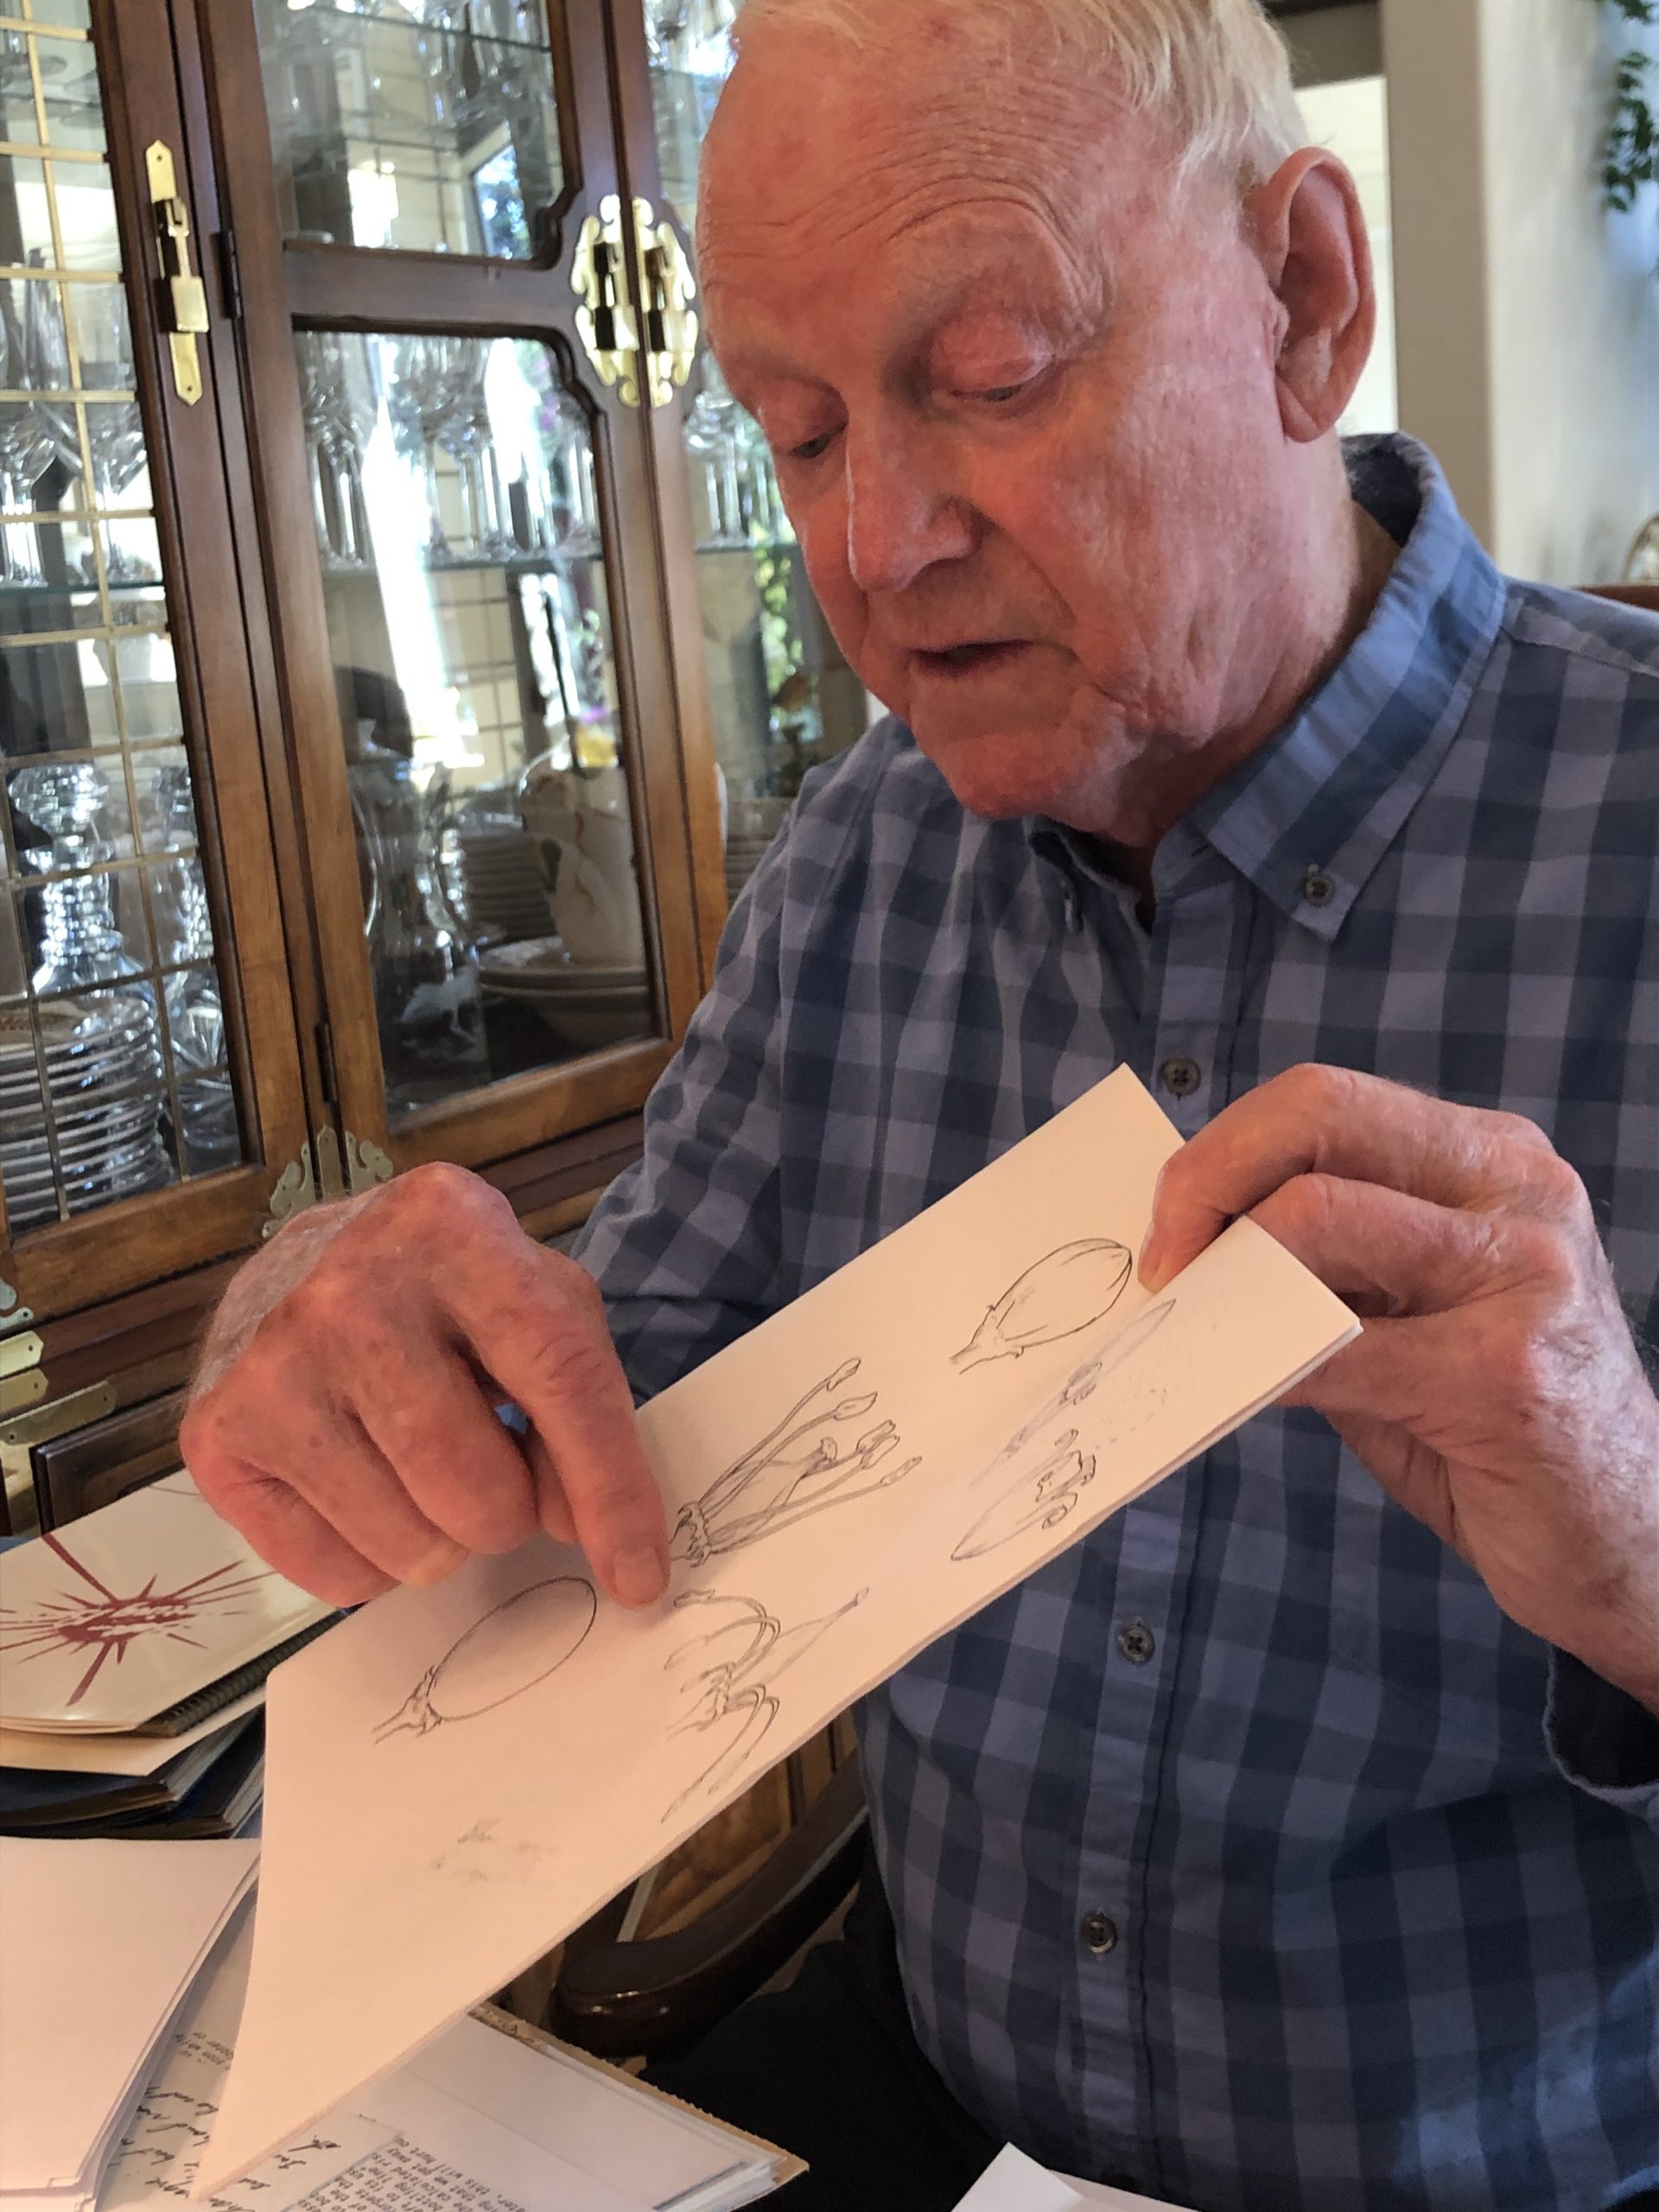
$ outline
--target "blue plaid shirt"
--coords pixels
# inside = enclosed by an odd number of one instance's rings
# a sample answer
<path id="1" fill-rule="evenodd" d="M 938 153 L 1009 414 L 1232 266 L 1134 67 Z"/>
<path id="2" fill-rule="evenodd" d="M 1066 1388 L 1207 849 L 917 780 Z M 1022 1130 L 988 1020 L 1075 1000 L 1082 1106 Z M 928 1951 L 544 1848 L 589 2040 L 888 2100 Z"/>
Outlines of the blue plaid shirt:
<path id="1" fill-rule="evenodd" d="M 1116 2173 L 1201 2212 L 1506 2212 L 1611 2206 L 1659 2180 L 1659 1732 L 1636 1705 L 1503 1618 L 1475 1574 L 1385 1496 L 1314 1414 L 1262 1414 L 905 1669 L 862 1712 L 865 1768 L 913 2019 L 931 2060 L 985 2126 L 1071 2171 Z M 1155 855 L 1153 927 L 1083 840 L 1039 820 L 988 824 L 967 814 L 894 721 L 819 772 L 730 920 L 713 989 L 650 1105 L 644 1161 L 608 1193 L 583 1242 L 637 1391 L 652 1394 L 968 1178 L 1122 1063 L 1135 1068 L 1189 1134 L 1262 1080 L 1300 1061 L 1332 1062 L 1535 1120 L 1585 1179 L 1637 1329 L 1659 1335 L 1659 625 L 1630 610 L 1503 580 L 1472 540 L 1429 455 L 1393 439 L 1351 449 L 1356 493 L 1404 547 L 1368 628 L 1300 715 L 1173 830 Z"/>

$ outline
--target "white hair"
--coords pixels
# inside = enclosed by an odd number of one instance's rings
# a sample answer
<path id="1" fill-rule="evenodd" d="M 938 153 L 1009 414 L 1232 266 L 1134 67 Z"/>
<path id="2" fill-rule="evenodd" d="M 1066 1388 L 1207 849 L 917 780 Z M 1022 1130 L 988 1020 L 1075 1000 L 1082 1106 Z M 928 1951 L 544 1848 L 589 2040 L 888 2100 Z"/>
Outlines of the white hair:
<path id="1" fill-rule="evenodd" d="M 1180 168 L 1185 172 L 1213 164 L 1237 176 L 1243 188 L 1263 180 L 1308 140 L 1294 93 L 1286 41 L 1258 0 L 745 0 L 736 28 L 740 45 L 745 27 L 766 23 L 811 25 L 855 39 L 890 33 L 925 6 L 969 10 L 976 24 L 1002 29 L 1007 56 L 1032 56 L 1045 39 L 1056 65 L 1078 63 L 1109 83 L 1130 110 L 1167 118 L 1174 130 Z"/>

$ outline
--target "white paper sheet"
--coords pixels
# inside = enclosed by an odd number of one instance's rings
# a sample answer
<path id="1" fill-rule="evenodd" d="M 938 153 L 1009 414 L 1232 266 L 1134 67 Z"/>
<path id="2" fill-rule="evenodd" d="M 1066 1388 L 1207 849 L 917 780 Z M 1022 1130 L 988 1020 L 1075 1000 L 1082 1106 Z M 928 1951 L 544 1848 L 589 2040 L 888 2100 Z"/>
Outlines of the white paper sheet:
<path id="1" fill-rule="evenodd" d="M 1065 2177 L 1040 2166 L 1012 2146 L 1007 2146 L 960 2203 L 957 2212 L 1077 2212 L 1077 2208 L 1098 2208 L 1098 2212 L 1180 2212 L 1163 2202 L 1102 2184 Z"/>
<path id="2" fill-rule="evenodd" d="M 393 2077 L 416 2098 L 429 2088 L 441 2090 L 473 2111 L 556 2156 L 564 2165 L 645 2206 L 677 2202 L 738 2168 L 767 2169 L 765 2158 L 688 2112 L 642 2101 L 640 2093 L 620 2078 L 517 2044 L 477 2019 L 461 2018 Z M 382 2088 L 372 2088 L 364 2094 L 372 2109 L 383 2112 Z M 424 2133 L 418 2139 L 438 2147 Z"/>
<path id="3" fill-rule="evenodd" d="M 101 2150 L 144 2077 L 145 2063 L 232 1908 L 254 1879 L 257 1848 L 244 1842 L 60 1840 L 0 1838 L 0 2189 L 37 2191 L 91 2183 Z"/>
<path id="4" fill-rule="evenodd" d="M 524 1967 L 835 1714 L 1280 1392 L 1355 1332 L 1350 1313 L 1265 1234 L 1238 1223 L 1155 1301 L 1133 1279 L 1159 1167 L 1179 1140 L 1135 1078 L 1122 1071 L 957 1192 L 653 1402 L 639 1423 L 669 1503 L 676 1571 L 669 1597 L 644 1616 L 599 1601 L 579 1554 L 539 1541 L 508 1560 L 474 1560 L 439 1589 L 399 1591 L 368 1607 L 280 1669 L 269 1682 L 264 1869 L 248 2010 L 205 2175 L 216 2186 L 410 2055 L 447 2023 Z"/>
<path id="5" fill-rule="evenodd" d="M 327 1616 L 332 1608 L 277 1576 L 207 1505 L 188 1475 L 181 1471 L 0 1556 L 0 1722 L 10 1731 L 118 1732 L 138 1726 Z"/>
<path id="6" fill-rule="evenodd" d="M 218 1734 L 264 1706 L 264 1685 L 226 1706 L 196 1726 L 167 1738 L 78 1732 L 63 1735 L 0 1727 L 0 1766 L 48 1771 L 110 1775 L 137 1778 L 148 1777 L 184 1751 Z"/>
<path id="7" fill-rule="evenodd" d="M 1039 2165 L 1011 2145 L 1005 2148 L 957 2207 L 957 2212 L 1076 2212 L 1084 2202 L 1077 2190 L 1061 2177 Z"/>
<path id="8" fill-rule="evenodd" d="M 729 2184 L 739 2177 L 769 2184 L 772 2162 L 755 2145 L 569 2054 L 533 2049 L 471 2017 L 457 2022 L 412 2065 L 369 2088 L 207 2201 L 210 2212 L 383 2212 L 498 2211 L 644 2212 L 749 2201 Z M 245 1992 L 253 1932 L 247 1910 L 221 1940 L 159 2057 L 102 2182 L 95 2212 L 140 2212 L 160 2196 L 184 2197 L 194 2184 L 228 2072 Z"/>

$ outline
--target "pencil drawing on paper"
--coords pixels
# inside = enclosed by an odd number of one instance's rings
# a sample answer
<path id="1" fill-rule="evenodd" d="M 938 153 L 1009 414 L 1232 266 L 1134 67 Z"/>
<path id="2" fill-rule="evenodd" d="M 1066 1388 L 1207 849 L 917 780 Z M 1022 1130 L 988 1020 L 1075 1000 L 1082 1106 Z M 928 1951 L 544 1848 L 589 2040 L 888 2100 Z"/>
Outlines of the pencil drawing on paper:
<path id="1" fill-rule="evenodd" d="M 421 1737 L 442 1726 L 480 1717 L 524 1694 L 557 1672 L 582 1644 L 596 1618 L 597 1600 L 593 1585 L 582 1578 L 565 1576 L 531 1584 L 492 1608 L 469 1626 L 421 1677 L 402 1705 L 373 1731 L 377 1743 L 407 1731 Z"/>
<path id="2" fill-rule="evenodd" d="M 982 1515 L 952 1551 L 951 1557 L 959 1562 L 977 1559 L 1037 1526 L 1050 1529 L 1061 1524 L 1069 1516 L 1096 1472 L 1096 1454 L 1078 1446 L 1078 1432 L 1073 1428 L 1059 1433 L 1035 1466 L 1022 1469 L 1019 1479 Z"/>
<path id="3" fill-rule="evenodd" d="M 1140 1373 L 1147 1347 L 1157 1335 L 1177 1303 L 1172 1297 L 1148 1307 L 1071 1373 L 1058 1392 L 1022 1425 L 976 1476 L 970 1487 L 996 1484 L 995 1494 L 951 1551 L 955 1561 L 974 1560 L 1038 1527 L 1052 1530 L 1070 1517 L 1096 1476 L 1101 1456 L 1137 1431 L 1164 1402 L 1165 1391 Z M 1104 1380 L 1115 1373 L 1122 1378 L 1110 1407 L 1094 1409 L 1103 1416 L 1103 1425 L 1086 1439 L 1073 1413 L 1092 1399 Z"/>
<path id="4" fill-rule="evenodd" d="M 968 1342 L 952 1356 L 952 1365 L 962 1373 L 988 1361 L 1022 1356 L 1026 1351 L 1065 1339 L 1106 1318 L 1131 1278 L 1134 1257 L 1128 1248 L 1114 1239 L 1096 1238 L 1070 1243 L 1051 1252 L 1026 1270 L 990 1307 Z"/>
<path id="5" fill-rule="evenodd" d="M 695 1796 L 713 1796 L 727 1778 L 753 1758 L 772 1726 L 781 1705 L 775 1686 L 785 1673 L 809 1653 L 829 1630 L 862 1604 L 869 1592 L 864 1587 L 833 1612 L 788 1629 L 756 1599 L 712 1592 L 688 1591 L 675 1600 L 676 1611 L 693 1606 L 728 1609 L 727 1615 L 675 1649 L 664 1663 L 664 1672 L 690 1669 L 682 1688 L 687 1711 L 668 1731 L 671 1738 L 695 1732 L 709 1736 L 715 1746 L 709 1764 L 666 1808 L 665 1821 Z"/>
<path id="6" fill-rule="evenodd" d="M 861 1361 L 849 1358 L 801 1397 L 767 1434 L 722 1471 L 700 1497 L 680 1508 L 671 1543 L 671 1556 L 693 1567 L 739 1550 L 831 1506 L 842 1505 L 899 1483 L 921 1463 L 917 1456 L 893 1464 L 901 1442 L 894 1421 L 880 1419 L 849 1439 L 835 1432 L 866 1420 L 877 1408 L 874 1389 L 837 1396 L 858 1375 Z"/>
<path id="7" fill-rule="evenodd" d="M 156 1637 L 201 1649 L 212 1641 L 207 1627 L 213 1618 L 236 1618 L 249 1593 L 271 1579 L 268 1571 L 246 1572 L 240 1563 L 223 1564 L 174 1587 L 160 1587 L 160 1570 L 151 1573 L 140 1588 L 123 1594 L 99 1578 L 57 1534 L 47 1532 L 39 1540 L 74 1577 L 28 1610 L 0 1606 L 0 1652 L 19 1655 L 27 1660 L 67 1656 L 75 1662 L 88 1662 L 68 1700 L 78 1701 L 87 1694 L 107 1662 L 118 1668 L 134 1645 Z"/>

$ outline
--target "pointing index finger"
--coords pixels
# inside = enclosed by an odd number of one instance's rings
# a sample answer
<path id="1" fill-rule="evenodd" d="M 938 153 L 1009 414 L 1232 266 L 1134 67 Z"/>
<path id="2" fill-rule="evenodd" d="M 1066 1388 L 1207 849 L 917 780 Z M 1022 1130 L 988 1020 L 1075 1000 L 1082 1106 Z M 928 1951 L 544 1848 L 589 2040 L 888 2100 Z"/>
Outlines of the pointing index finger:
<path id="1" fill-rule="evenodd" d="M 541 1449 L 530 1453 L 533 1467 L 545 1456 L 557 1484 L 543 1484 L 543 1524 L 560 1536 L 567 1525 L 558 1509 L 558 1492 L 596 1575 L 617 1601 L 630 1606 L 654 1602 L 667 1584 L 668 1535 L 663 1503 L 636 1428 L 632 1396 L 608 1334 L 601 1300 L 590 1278 L 574 1263 L 529 1243 L 507 1281 L 498 1268 L 486 1287 L 460 1277 L 450 1286 L 449 1310 L 474 1359 L 522 1411 Z"/>

